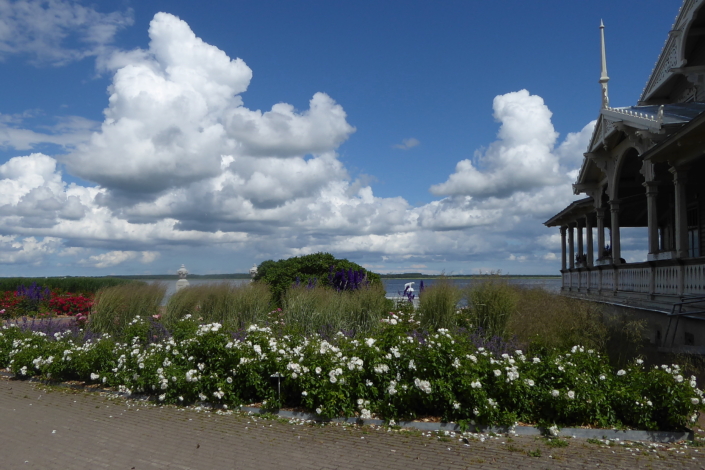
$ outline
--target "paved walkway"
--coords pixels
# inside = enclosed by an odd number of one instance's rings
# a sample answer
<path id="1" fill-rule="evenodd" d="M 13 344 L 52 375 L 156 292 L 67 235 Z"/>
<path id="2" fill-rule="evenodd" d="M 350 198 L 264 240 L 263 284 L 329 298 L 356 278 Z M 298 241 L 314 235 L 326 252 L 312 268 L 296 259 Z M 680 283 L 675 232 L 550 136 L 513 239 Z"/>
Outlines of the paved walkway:
<path id="1" fill-rule="evenodd" d="M 300 424 L 236 414 L 225 415 L 180 408 L 155 406 L 142 401 L 126 400 L 113 396 L 65 389 L 0 378 L 0 469 L 8 469 L 264 469 L 404 469 L 526 468 L 531 469 L 558 468 L 574 469 L 583 468 L 686 468 L 705 469 L 705 448 L 630 446 L 603 446 L 572 438 L 567 447 L 557 448 L 549 447 L 544 440 L 527 437 L 474 439 L 465 442 L 457 438 L 432 436 L 415 431 L 391 431 L 366 427 Z"/>

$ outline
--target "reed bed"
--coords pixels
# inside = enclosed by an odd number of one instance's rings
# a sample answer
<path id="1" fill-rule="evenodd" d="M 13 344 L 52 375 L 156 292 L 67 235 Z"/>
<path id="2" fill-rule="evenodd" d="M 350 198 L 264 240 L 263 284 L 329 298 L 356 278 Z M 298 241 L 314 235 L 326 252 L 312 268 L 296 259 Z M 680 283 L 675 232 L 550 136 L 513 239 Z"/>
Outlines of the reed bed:
<path id="1" fill-rule="evenodd" d="M 129 283 L 101 289 L 97 292 L 89 320 L 89 326 L 92 331 L 99 333 L 105 333 L 115 336 L 119 336 L 128 324 L 137 316 L 146 318 L 159 315 L 161 303 L 166 291 L 166 286 L 161 283 Z"/>
<path id="2" fill-rule="evenodd" d="M 271 308 L 272 296 L 270 289 L 266 284 L 259 282 L 250 283 L 237 286 L 227 283 L 219 283 L 207 284 L 185 288 L 176 293 L 169 299 L 164 316 L 164 322 L 168 329 L 188 314 L 206 323 L 218 322 L 228 329 L 237 329 L 242 328 L 250 324 L 264 321 Z"/>

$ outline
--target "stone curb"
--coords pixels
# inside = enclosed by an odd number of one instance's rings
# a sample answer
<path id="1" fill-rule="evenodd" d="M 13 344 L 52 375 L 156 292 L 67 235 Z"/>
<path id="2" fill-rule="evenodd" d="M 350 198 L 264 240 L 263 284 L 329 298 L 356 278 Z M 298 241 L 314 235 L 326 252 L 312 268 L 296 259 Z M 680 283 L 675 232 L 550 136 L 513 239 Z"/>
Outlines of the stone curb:
<path id="1" fill-rule="evenodd" d="M 694 434 L 693 430 L 683 431 L 651 431 L 607 429 L 561 428 L 558 435 L 562 437 L 569 437 L 587 439 L 606 439 L 624 441 L 639 441 L 663 443 L 670 443 L 687 440 L 694 441 Z M 253 407 L 243 406 L 233 409 L 254 414 L 271 414 L 284 418 L 320 422 L 344 423 L 364 425 L 389 426 L 388 422 L 380 419 L 340 418 L 325 419 L 316 414 L 310 413 L 281 410 L 275 412 Z M 514 434 L 520 436 L 541 436 L 547 434 L 542 428 L 518 425 L 514 427 L 500 426 L 469 426 L 467 432 L 486 434 Z M 97 388 L 89 388 L 84 385 L 73 384 L 30 378 L 30 382 L 54 385 L 79 390 L 87 390 L 112 394 L 126 398 L 150 401 L 156 401 L 154 397 L 149 395 L 130 395 L 112 390 Z M 408 428 L 426 431 L 437 431 L 462 432 L 459 425 L 455 423 L 407 421 L 401 421 L 396 424 L 403 428 Z M 15 377 L 14 373 L 0 371 L 0 376 L 11 378 Z"/>

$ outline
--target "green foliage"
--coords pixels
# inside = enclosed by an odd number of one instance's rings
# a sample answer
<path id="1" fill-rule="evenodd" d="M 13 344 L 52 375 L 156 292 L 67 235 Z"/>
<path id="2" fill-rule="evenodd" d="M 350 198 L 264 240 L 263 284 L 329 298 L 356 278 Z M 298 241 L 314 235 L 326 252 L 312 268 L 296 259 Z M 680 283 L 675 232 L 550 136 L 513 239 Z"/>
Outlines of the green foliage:
<path id="1" fill-rule="evenodd" d="M 122 335 L 123 331 L 135 317 L 146 318 L 160 314 L 160 305 L 166 291 L 166 285 L 159 283 L 129 283 L 101 289 L 96 295 L 93 307 L 93 312 L 89 319 L 89 326 L 94 332 L 110 334 L 115 337 Z"/>
<path id="2" fill-rule="evenodd" d="M 364 419 L 374 415 L 390 421 L 430 415 L 469 425 L 510 425 L 516 422 L 538 423 L 556 437 L 559 427 L 582 425 L 610 428 L 633 427 L 650 430 L 680 430 L 697 419 L 697 413 L 705 409 L 694 377 L 686 378 L 676 364 L 647 369 L 639 360 L 616 372 L 603 355 L 579 346 L 533 358 L 520 352 L 495 356 L 473 344 L 467 335 L 458 335 L 442 328 L 426 335 L 414 331 L 418 324 L 412 315 L 394 314 L 382 320 L 380 329 L 368 336 L 348 337 L 339 333 L 325 340 L 319 335 L 306 336 L 253 325 L 235 339 L 217 323 L 199 324 L 191 317 L 177 321 L 173 338 L 155 339 L 145 333 L 154 319 L 135 318 L 127 324 L 122 342 L 106 337 L 86 342 L 72 334 L 46 335 L 13 327 L 0 328 L 0 367 L 9 367 L 18 378 L 37 377 L 95 381 L 128 393 L 151 393 L 162 403 L 210 402 L 230 406 L 261 401 L 266 408 L 301 407 L 327 417 L 356 415 Z"/>
<path id="3" fill-rule="evenodd" d="M 515 313 L 518 297 L 516 290 L 505 281 L 493 275 L 490 279 L 472 283 L 465 290 L 464 294 L 467 304 L 466 314 L 470 324 L 487 338 L 507 336 L 507 326 L 511 317 Z"/>
<path id="4" fill-rule="evenodd" d="M 418 317 L 421 323 L 422 327 L 434 330 L 441 328 L 451 328 L 456 326 L 458 317 L 458 303 L 461 297 L 461 292 L 449 278 L 443 276 L 433 284 L 425 289 L 423 293 L 419 295 L 419 306 Z"/>
<path id="5" fill-rule="evenodd" d="M 266 314 L 271 310 L 271 294 L 268 285 L 261 282 L 246 283 L 239 286 L 227 283 L 204 284 L 185 288 L 174 294 L 168 301 L 164 318 L 165 325 L 170 328 L 186 315 L 189 314 L 208 323 L 218 322 L 228 329 L 239 329 L 253 323 L 260 322 L 266 318 Z"/>
<path id="6" fill-rule="evenodd" d="M 300 256 L 277 261 L 269 260 L 265 261 L 258 266 L 258 270 L 255 280 L 260 280 L 270 285 L 276 306 L 281 306 L 286 291 L 299 279 L 300 283 L 307 285 L 309 281 L 314 282 L 319 286 L 329 286 L 328 278 L 331 266 L 336 270 L 347 270 L 362 271 L 366 273 L 367 279 L 371 284 L 381 284 L 381 280 L 378 274 L 369 271 L 357 264 L 346 259 L 337 259 L 330 253 L 316 253 L 315 254 Z"/>
<path id="7" fill-rule="evenodd" d="M 28 286 L 35 282 L 36 284 L 56 291 L 89 294 L 95 293 L 100 289 L 137 282 L 141 283 L 143 281 L 104 277 L 59 277 L 31 278 L 13 277 L 11 278 L 0 278 L 0 292 L 7 291 L 16 291 L 20 285 Z"/>

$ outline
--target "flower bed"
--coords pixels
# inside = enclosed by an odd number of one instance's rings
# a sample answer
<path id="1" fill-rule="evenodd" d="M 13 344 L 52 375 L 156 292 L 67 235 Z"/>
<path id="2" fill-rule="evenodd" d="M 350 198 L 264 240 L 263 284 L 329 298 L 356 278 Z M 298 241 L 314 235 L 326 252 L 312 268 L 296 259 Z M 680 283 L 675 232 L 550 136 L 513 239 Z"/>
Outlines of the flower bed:
<path id="1" fill-rule="evenodd" d="M 48 289 L 33 283 L 28 287 L 22 285 L 15 291 L 6 291 L 0 294 L 0 319 L 11 319 L 23 316 L 53 316 L 57 315 L 68 316 L 76 316 L 81 321 L 85 321 L 90 313 L 93 302 L 92 296 Z"/>
<path id="2" fill-rule="evenodd" d="M 7 367 L 19 377 L 38 376 L 55 380 L 80 380 L 104 384 L 128 393 L 150 393 L 163 403 L 189 403 L 206 400 L 226 407 L 258 402 L 267 408 L 301 407 L 325 417 L 354 416 L 400 420 L 434 415 L 460 424 L 511 425 L 518 421 L 542 425 L 620 427 L 659 430 L 683 430 L 703 408 L 703 392 L 698 389 L 694 377 L 685 378 L 677 365 L 647 368 L 638 360 L 623 370 L 613 371 L 601 354 L 577 346 L 568 351 L 530 358 L 520 351 L 495 355 L 474 343 L 469 335 L 441 329 L 434 333 L 415 332 L 413 322 L 400 314 L 373 336 L 356 338 L 339 333 L 327 340 L 317 336 L 289 335 L 256 325 L 235 333 L 224 332 L 219 323 L 200 325 L 189 317 L 176 323 L 170 336 L 156 319 L 136 319 L 125 329 L 123 342 L 106 336 L 91 339 L 81 330 L 50 334 L 17 327 L 4 327 L 0 332 L 0 367 Z"/>

